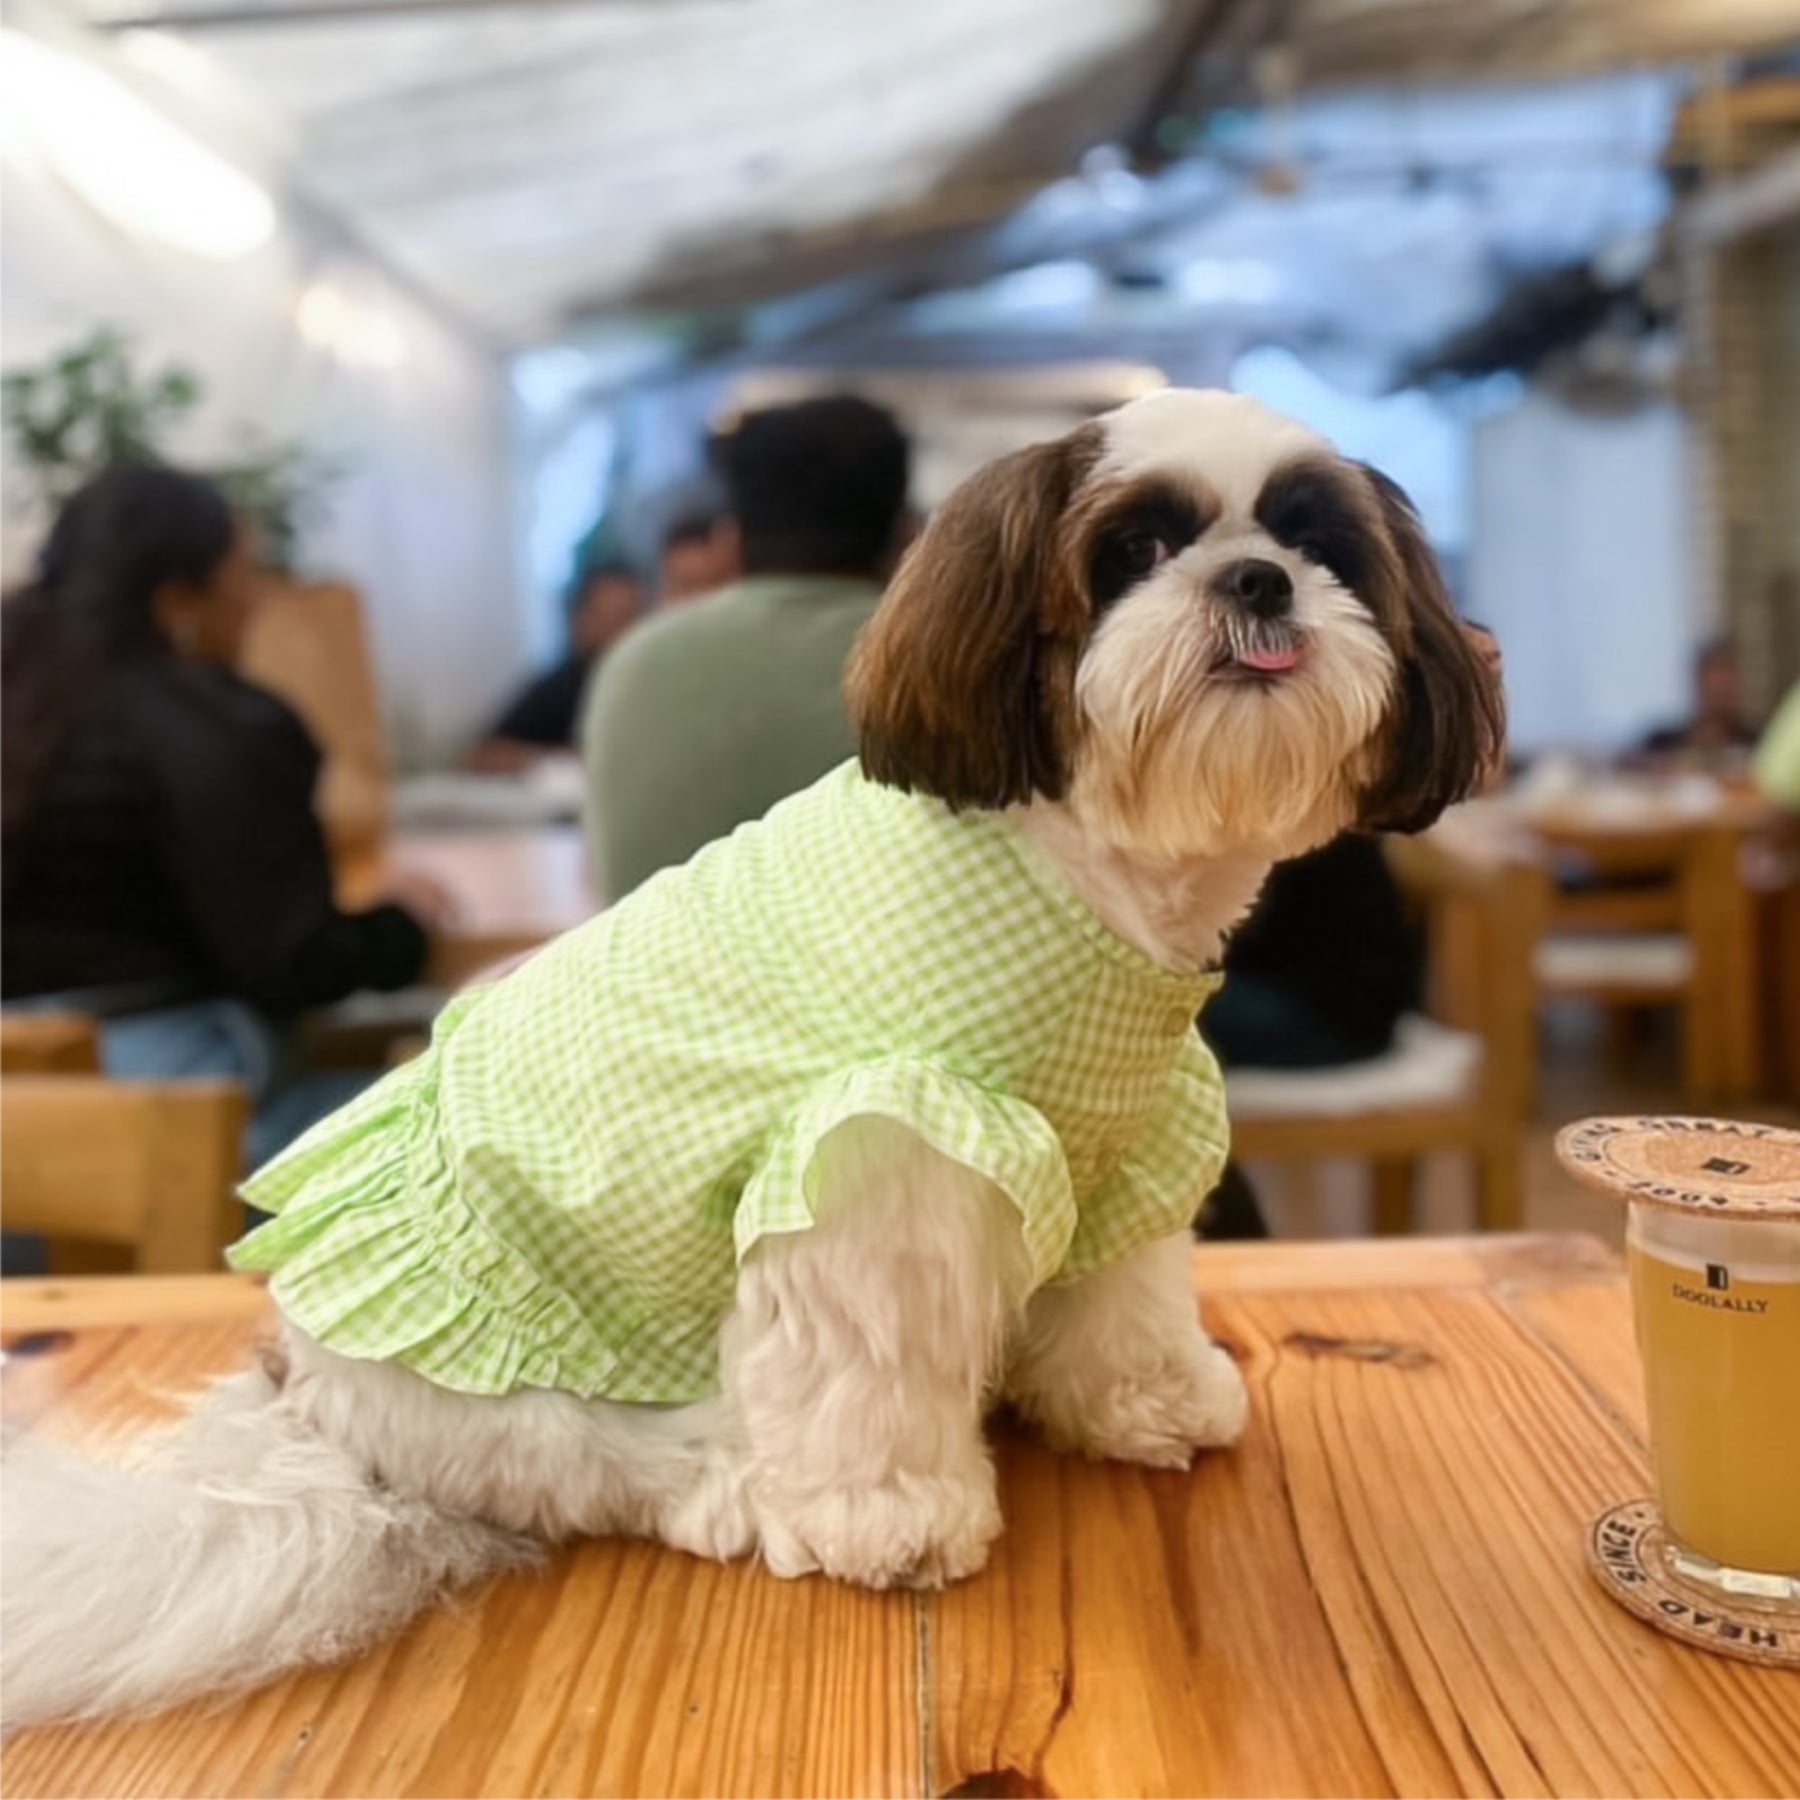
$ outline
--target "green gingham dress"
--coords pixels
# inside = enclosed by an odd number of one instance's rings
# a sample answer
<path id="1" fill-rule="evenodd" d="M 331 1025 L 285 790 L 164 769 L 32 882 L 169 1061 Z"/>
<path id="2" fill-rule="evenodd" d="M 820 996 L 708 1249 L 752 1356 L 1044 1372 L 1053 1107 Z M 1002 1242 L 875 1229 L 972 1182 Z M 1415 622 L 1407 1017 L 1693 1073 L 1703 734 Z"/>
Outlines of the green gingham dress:
<path id="1" fill-rule="evenodd" d="M 1228 1145 L 1221 1078 L 1192 1021 L 1219 976 L 1170 973 L 1109 932 L 1001 815 L 963 812 L 868 782 L 850 763 L 546 948 L 502 982 L 461 995 L 440 1016 L 430 1049 L 306 1135 L 245 1185 L 246 1199 L 276 1216 L 234 1247 L 237 1268 L 268 1271 L 284 1314 L 332 1350 L 398 1362 L 450 1389 L 493 1396 L 529 1386 L 637 1402 L 688 1402 L 717 1389 L 717 1335 L 733 1301 L 737 1263 L 761 1238 L 808 1229 L 818 1199 L 817 1150 L 837 1125 L 870 1115 L 897 1121 L 998 1186 L 1017 1207 L 1037 1284 L 1074 1278 L 1186 1225 L 1218 1176 Z"/>

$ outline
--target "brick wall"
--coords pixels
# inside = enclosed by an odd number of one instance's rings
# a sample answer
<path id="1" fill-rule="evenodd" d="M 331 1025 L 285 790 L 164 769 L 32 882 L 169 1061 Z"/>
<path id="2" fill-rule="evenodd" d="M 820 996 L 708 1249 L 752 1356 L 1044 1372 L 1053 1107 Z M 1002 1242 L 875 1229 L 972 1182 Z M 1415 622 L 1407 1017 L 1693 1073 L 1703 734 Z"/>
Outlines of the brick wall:
<path id="1" fill-rule="evenodd" d="M 1747 702 L 1756 714 L 1765 714 L 1800 675 L 1800 218 L 1693 254 L 1687 270 L 1688 317 L 1694 354 L 1691 398 L 1701 439 L 1695 532 L 1702 615 L 1736 639 L 1742 657 Z"/>

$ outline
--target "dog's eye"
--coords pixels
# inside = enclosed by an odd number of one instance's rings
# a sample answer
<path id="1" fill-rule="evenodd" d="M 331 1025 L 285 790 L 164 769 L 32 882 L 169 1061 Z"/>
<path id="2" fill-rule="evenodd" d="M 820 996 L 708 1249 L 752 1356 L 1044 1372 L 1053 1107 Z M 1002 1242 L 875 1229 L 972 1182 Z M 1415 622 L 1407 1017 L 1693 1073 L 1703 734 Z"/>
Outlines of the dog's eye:
<path id="1" fill-rule="evenodd" d="M 1122 571 L 1133 579 L 1141 578 L 1172 556 L 1172 550 L 1165 540 L 1147 529 L 1128 533 L 1118 541 L 1118 556 Z"/>
<path id="2" fill-rule="evenodd" d="M 1131 504 L 1113 517 L 1097 537 L 1089 561 L 1089 587 L 1097 618 L 1160 566 L 1198 540 L 1208 522 L 1193 499 L 1180 494 L 1155 491 L 1135 497 Z"/>
<path id="3" fill-rule="evenodd" d="M 1370 528 L 1357 497 L 1333 469 L 1302 462 L 1276 474 L 1262 491 L 1254 513 L 1259 524 L 1281 545 L 1327 571 L 1353 593 L 1360 592 L 1368 575 L 1370 556 Z"/>

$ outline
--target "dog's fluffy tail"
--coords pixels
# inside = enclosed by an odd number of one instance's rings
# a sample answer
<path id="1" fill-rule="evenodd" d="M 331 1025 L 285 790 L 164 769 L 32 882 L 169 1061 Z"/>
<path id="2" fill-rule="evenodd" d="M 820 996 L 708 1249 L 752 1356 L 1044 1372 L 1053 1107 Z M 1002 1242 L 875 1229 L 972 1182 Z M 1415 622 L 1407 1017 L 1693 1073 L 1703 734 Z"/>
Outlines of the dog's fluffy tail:
<path id="1" fill-rule="evenodd" d="M 154 1710 L 200 1694 L 255 1686 L 297 1666 L 340 1660 L 397 1629 L 442 1592 L 532 1556 L 523 1539 L 377 1487 L 353 1458 L 300 1423 L 267 1374 L 252 1371 L 218 1383 L 188 1420 L 155 1439 L 129 1467 L 103 1467 L 22 1437 L 6 1443 L 0 1530 L 0 1716 L 9 1727 L 116 1712 Z"/>

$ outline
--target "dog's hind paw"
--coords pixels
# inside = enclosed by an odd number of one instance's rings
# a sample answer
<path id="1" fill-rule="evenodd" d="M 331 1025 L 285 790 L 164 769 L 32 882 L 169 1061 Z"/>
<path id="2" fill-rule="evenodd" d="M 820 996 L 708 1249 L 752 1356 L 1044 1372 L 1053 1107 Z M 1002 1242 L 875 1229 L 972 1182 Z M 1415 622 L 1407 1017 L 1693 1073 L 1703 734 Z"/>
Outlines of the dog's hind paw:
<path id="1" fill-rule="evenodd" d="M 991 1466 L 983 1459 L 979 1475 L 898 1474 L 874 1486 L 829 1489 L 809 1496 L 766 1500 L 759 1510 L 762 1555 L 771 1571 L 786 1578 L 818 1571 L 853 1584 L 879 1589 L 898 1587 L 937 1588 L 978 1572 L 1002 1524 Z"/>

